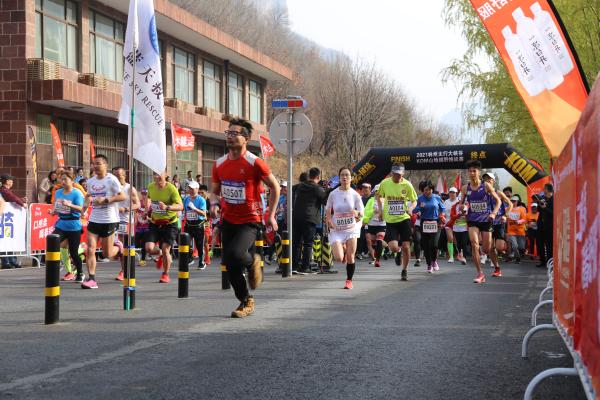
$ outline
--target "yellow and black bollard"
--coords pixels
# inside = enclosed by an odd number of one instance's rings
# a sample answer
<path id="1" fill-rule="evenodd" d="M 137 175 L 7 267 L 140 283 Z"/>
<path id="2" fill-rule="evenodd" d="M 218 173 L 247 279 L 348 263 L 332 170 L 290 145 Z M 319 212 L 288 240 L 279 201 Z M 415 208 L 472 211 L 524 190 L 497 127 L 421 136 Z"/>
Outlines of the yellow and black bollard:
<path id="1" fill-rule="evenodd" d="M 313 244 L 313 260 L 319 267 L 321 262 L 322 249 L 322 245 L 321 238 L 319 234 L 316 234 L 315 237 Z"/>
<path id="2" fill-rule="evenodd" d="M 276 234 L 274 242 L 275 246 L 275 253 L 278 264 L 282 257 L 282 250 L 283 252 L 282 246 L 281 239 L 280 235 Z"/>
<path id="3" fill-rule="evenodd" d="M 222 284 L 222 290 L 227 290 L 231 288 L 230 282 L 228 278 L 228 274 L 226 265 L 222 264 L 220 266 L 221 270 Z"/>
<path id="4" fill-rule="evenodd" d="M 333 258 L 331 246 L 328 239 L 328 235 L 324 235 L 321 242 L 321 256 L 320 269 L 321 273 L 336 273 L 332 270 L 333 264 Z"/>
<path id="5" fill-rule="evenodd" d="M 45 324 L 56 324 L 59 320 L 60 279 L 60 236 L 53 234 L 47 236 L 46 241 L 46 271 L 45 294 Z"/>
<path id="6" fill-rule="evenodd" d="M 178 298 L 189 298 L 189 262 L 191 257 L 190 248 L 191 239 L 189 234 L 185 233 L 181 233 L 179 239 L 179 257 L 178 262 L 179 266 L 178 279 Z"/>
<path id="7" fill-rule="evenodd" d="M 283 278 L 292 276 L 290 257 L 291 259 L 291 252 L 289 236 L 289 231 L 282 231 L 282 238 L 281 242 L 282 246 L 282 257 L 280 260 L 280 266 Z"/>
<path id="8" fill-rule="evenodd" d="M 263 231 L 264 230 L 260 229 L 257 232 L 257 236 L 255 242 L 255 251 L 260 257 L 260 268 L 261 266 L 262 277 L 261 282 L 265 281 L 264 280 L 264 236 Z"/>
<path id="9" fill-rule="evenodd" d="M 124 310 L 133 310 L 136 306 L 135 293 L 136 295 L 135 262 L 136 252 L 134 243 L 134 239 L 127 234 L 124 239 L 124 256 L 122 260 L 124 273 L 123 288 L 123 302 Z"/>

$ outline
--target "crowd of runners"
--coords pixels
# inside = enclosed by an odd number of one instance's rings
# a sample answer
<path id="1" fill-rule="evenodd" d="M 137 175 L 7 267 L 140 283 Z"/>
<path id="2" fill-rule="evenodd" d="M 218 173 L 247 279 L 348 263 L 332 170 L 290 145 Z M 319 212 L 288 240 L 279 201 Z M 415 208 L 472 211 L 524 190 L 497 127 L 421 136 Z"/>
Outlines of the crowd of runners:
<path id="1" fill-rule="evenodd" d="M 274 243 L 286 226 L 287 182 L 278 182 L 265 162 L 245 149 L 254 129 L 247 120 L 234 119 L 225 133 L 228 152 L 217 160 L 213 168 L 211 190 L 191 178 L 190 170 L 183 197 L 176 185 L 168 181 L 165 174 L 154 174 L 152 183 L 139 191 L 127 182 L 126 170 L 118 165 L 110 171 L 107 158 L 99 153 L 92 159 L 93 175 L 86 181 L 80 172 L 59 168 L 45 194 L 53 206 L 51 213 L 59 216 L 53 233 L 60 235 L 62 264 L 67 271 L 62 280 L 78 282 L 83 289 L 97 289 L 96 270 L 98 252 L 101 259 L 122 260 L 131 207 L 134 217 L 135 244 L 139 251 L 138 265 L 144 267 L 151 259 L 160 271 L 158 282 L 169 284 L 175 246 L 182 231 L 192 237 L 194 257 L 190 262 L 202 270 L 209 264 L 216 245 L 221 249 L 221 263 L 227 267 L 229 280 L 240 303 L 231 316 L 241 318 L 254 312 L 254 299 L 248 290 L 257 288 L 261 281 L 261 258 L 253 251 L 258 232 L 271 232 L 267 262 L 275 261 Z M 543 193 L 534 197 L 529 211 L 509 186 L 501 191 L 495 188 L 496 178 L 492 172 L 483 172 L 480 161 L 472 160 L 467 163 L 468 183 L 460 187 L 451 187 L 447 193 L 437 193 L 431 181 L 419 182 L 417 191 L 405 176 L 404 164 L 393 164 L 388 177 L 373 187 L 368 182 L 353 188 L 351 168 L 343 167 L 338 171 L 339 183 L 335 188 L 322 181 L 320 168 L 311 168 L 292 189 L 293 198 L 292 269 L 294 274 L 315 273 L 313 253 L 314 239 L 329 242 L 335 261 L 346 266 L 344 289 L 353 289 L 357 259 L 369 258 L 369 265 L 380 269 L 383 259 L 393 258 L 400 271 L 401 281 L 409 280 L 409 264 L 414 256 L 414 267 L 420 267 L 423 256 L 427 273 L 433 274 L 440 270 L 439 258 L 444 256 L 448 263 L 466 264 L 469 256 L 476 269 L 475 284 L 486 282 L 485 264 L 489 260 L 493 269 L 491 277 L 500 278 L 502 274 L 501 261 L 519 263 L 523 257 L 539 255 L 539 266 L 543 266 L 548 254 L 552 254 L 552 184 L 547 184 Z M 3 176 L 1 192 L 6 201 L 13 201 L 10 177 Z M 84 221 L 87 225 L 86 243 L 80 243 Z M 114 279 L 121 281 L 125 278 L 122 269 Z M 85 260 L 87 276 L 82 268 Z"/>

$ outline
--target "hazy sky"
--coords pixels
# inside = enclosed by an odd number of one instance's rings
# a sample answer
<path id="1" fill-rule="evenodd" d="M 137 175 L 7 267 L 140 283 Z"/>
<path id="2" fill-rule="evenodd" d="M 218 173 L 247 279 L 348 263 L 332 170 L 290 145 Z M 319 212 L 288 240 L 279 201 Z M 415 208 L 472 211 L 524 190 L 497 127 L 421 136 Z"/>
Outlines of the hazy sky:
<path id="1" fill-rule="evenodd" d="M 302 35 L 326 47 L 341 50 L 351 56 L 356 56 L 375 61 L 380 68 L 386 72 L 400 84 L 410 96 L 417 100 L 423 111 L 439 119 L 456 107 L 457 90 L 451 82 L 445 87 L 441 81 L 440 71 L 450 64 L 451 59 L 461 57 L 466 47 L 465 43 L 457 31 L 447 28 L 442 21 L 443 0 L 287 0 L 292 29 Z"/>

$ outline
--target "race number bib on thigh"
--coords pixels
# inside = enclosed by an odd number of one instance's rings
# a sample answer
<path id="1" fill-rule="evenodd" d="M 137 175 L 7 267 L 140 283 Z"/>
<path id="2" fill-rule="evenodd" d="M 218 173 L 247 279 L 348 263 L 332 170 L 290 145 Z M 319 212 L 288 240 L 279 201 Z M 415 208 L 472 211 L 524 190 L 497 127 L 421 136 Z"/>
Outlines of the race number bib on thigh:
<path id="1" fill-rule="evenodd" d="M 472 212 L 480 213 L 483 212 L 487 211 L 488 207 L 488 203 L 486 202 L 471 202 L 470 204 L 470 208 Z"/>
<path id="2" fill-rule="evenodd" d="M 228 181 L 223 181 L 221 186 L 221 190 L 222 196 L 228 204 L 244 204 L 246 201 L 246 195 L 245 184 L 244 182 Z"/>
<path id="3" fill-rule="evenodd" d="M 388 214 L 391 215 L 396 215 L 394 216 L 403 215 L 405 212 L 405 205 L 404 201 L 398 200 L 392 200 L 388 202 Z"/>
<path id="4" fill-rule="evenodd" d="M 438 226 L 437 221 L 423 221 L 422 224 L 422 229 L 423 233 L 437 233 L 438 229 Z"/>
<path id="5" fill-rule="evenodd" d="M 334 214 L 333 221 L 334 219 L 334 224 L 337 230 L 344 230 L 342 231 L 352 230 L 355 226 L 356 221 L 353 213 L 344 213 L 340 214 Z"/>

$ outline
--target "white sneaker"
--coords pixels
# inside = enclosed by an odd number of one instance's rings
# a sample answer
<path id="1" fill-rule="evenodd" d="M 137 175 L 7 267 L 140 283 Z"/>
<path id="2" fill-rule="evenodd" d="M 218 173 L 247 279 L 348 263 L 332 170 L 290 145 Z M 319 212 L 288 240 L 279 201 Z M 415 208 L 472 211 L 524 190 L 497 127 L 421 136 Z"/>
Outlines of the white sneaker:
<path id="1" fill-rule="evenodd" d="M 450 263 L 454 263 L 454 258 L 450 258 L 450 260 L 449 258 L 447 262 Z"/>
<path id="2" fill-rule="evenodd" d="M 481 255 L 480 260 L 481 265 L 486 264 L 488 256 L 484 254 L 485 255 Z"/>

